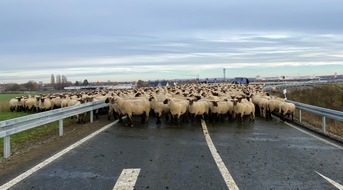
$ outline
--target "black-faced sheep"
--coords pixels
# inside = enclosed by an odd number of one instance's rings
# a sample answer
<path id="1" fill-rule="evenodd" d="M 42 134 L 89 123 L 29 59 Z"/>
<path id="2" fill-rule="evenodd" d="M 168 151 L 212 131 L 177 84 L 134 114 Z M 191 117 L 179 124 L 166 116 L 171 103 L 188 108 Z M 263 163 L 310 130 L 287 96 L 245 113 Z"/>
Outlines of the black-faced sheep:
<path id="1" fill-rule="evenodd" d="M 149 100 L 151 103 L 151 108 L 154 112 L 156 116 L 157 119 L 156 124 L 160 124 L 161 122 L 160 117 L 163 115 L 161 114 L 166 114 L 166 117 L 168 117 L 168 115 L 170 111 L 170 110 L 169 106 L 165 104 L 162 102 L 158 101 L 158 100 L 155 96 L 151 96 L 149 99 Z"/>
<path id="2" fill-rule="evenodd" d="M 224 101 L 211 101 L 212 105 L 210 108 L 211 109 L 211 113 L 213 117 L 213 121 L 215 121 L 224 120 L 223 116 L 228 115 L 230 115 L 232 118 L 234 114 L 233 109 L 233 103 L 230 99 L 230 102 L 228 99 L 224 99 Z"/>
<path id="3" fill-rule="evenodd" d="M 22 98 L 23 97 L 16 97 L 11 99 L 10 99 L 9 103 L 10 109 L 12 112 L 14 111 L 18 111 L 17 112 L 21 110 L 21 102 L 20 102 Z"/>
<path id="4" fill-rule="evenodd" d="M 235 115 L 238 115 L 238 121 L 242 121 L 240 122 L 243 123 L 243 119 L 244 115 L 250 115 L 250 121 L 254 121 L 255 119 L 255 108 L 254 104 L 250 101 L 245 99 L 239 98 L 238 99 L 230 100 L 232 101 L 234 105 L 233 108 Z"/>
<path id="5" fill-rule="evenodd" d="M 204 117 L 208 117 L 210 109 L 210 105 L 209 102 L 202 100 L 195 100 L 191 99 L 193 100 L 189 100 L 188 112 L 191 116 L 192 121 L 195 122 L 195 120 L 197 116 L 201 116 L 203 119 L 207 119 Z"/>
<path id="6" fill-rule="evenodd" d="M 36 112 L 38 111 L 39 103 L 40 102 L 38 102 L 36 97 L 32 97 L 30 95 L 28 99 L 27 99 L 25 103 L 25 107 L 28 112 Z"/>
<path id="7" fill-rule="evenodd" d="M 180 124 L 180 117 L 185 115 L 187 112 L 188 107 L 189 103 L 187 100 L 171 98 L 167 98 L 163 103 L 168 105 L 170 110 L 170 112 L 174 120 L 176 120 L 177 124 Z"/>
<path id="8" fill-rule="evenodd" d="M 43 97 L 42 96 L 38 104 L 39 111 L 44 111 L 51 110 L 52 108 L 52 104 L 49 98 Z"/>

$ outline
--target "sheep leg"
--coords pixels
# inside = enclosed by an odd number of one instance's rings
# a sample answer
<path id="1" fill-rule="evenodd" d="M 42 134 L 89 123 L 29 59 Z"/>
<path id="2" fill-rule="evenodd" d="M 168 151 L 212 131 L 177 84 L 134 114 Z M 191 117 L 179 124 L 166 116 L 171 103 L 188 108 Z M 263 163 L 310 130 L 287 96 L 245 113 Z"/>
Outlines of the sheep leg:
<path id="1" fill-rule="evenodd" d="M 123 123 L 123 121 L 122 116 L 124 115 L 118 114 L 119 118 L 119 123 Z"/>
<path id="2" fill-rule="evenodd" d="M 285 120 L 284 116 L 284 112 L 285 111 L 281 110 L 280 118 L 283 122 Z"/>
<path id="3" fill-rule="evenodd" d="M 196 115 L 194 114 L 190 114 L 191 116 L 191 122 L 195 123 L 196 117 Z"/>
<path id="4" fill-rule="evenodd" d="M 95 110 L 93 112 L 95 116 L 96 119 L 99 119 L 98 115 L 99 109 Z"/>
<path id="5" fill-rule="evenodd" d="M 254 120 L 254 113 L 252 111 L 250 114 L 250 122 L 254 122 L 255 118 Z"/>
<path id="6" fill-rule="evenodd" d="M 161 114 L 156 114 L 157 119 L 156 124 L 161 124 L 161 119 L 160 121 Z"/>
<path id="7" fill-rule="evenodd" d="M 209 114 L 208 113 L 204 113 L 203 117 L 205 121 L 209 121 Z"/>
<path id="8" fill-rule="evenodd" d="M 141 124 L 144 124 L 146 119 L 145 118 L 145 111 L 141 116 Z"/>
<path id="9" fill-rule="evenodd" d="M 128 122 L 127 125 L 130 124 L 132 128 L 134 125 L 132 118 L 132 115 L 127 114 L 127 118 Z"/>
<path id="10" fill-rule="evenodd" d="M 146 125 L 148 125 L 149 121 L 149 113 L 150 112 L 146 113 L 145 122 Z"/>
<path id="11" fill-rule="evenodd" d="M 169 114 L 171 113 L 166 113 L 165 116 L 166 121 L 170 120 L 169 119 Z"/>

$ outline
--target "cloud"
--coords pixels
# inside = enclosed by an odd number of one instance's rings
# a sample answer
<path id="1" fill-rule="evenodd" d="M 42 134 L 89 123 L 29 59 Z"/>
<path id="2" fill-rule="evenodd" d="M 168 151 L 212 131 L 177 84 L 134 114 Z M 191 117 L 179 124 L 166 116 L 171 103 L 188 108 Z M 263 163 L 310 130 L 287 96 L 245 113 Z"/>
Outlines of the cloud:
<path id="1" fill-rule="evenodd" d="M 254 76 L 263 68 L 265 73 L 275 74 L 285 72 L 292 74 L 301 71 L 303 66 L 313 67 L 316 73 L 326 74 L 320 66 L 335 68 L 342 66 L 343 32 L 342 25 L 338 24 L 338 19 L 343 17 L 343 2 L 331 0 L 308 1 L 267 1 L 263 0 L 251 1 L 233 1 L 229 0 L 203 1 L 188 0 L 182 1 L 167 0 L 163 1 L 150 0 L 136 1 L 108 1 L 96 2 L 88 0 L 65 1 L 37 1 L 33 2 L 23 1 L 0 1 L 0 25 L 4 26 L 0 32 L 0 51 L 1 61 L 0 82 L 24 82 L 32 80 L 49 82 L 51 74 L 62 74 L 73 80 L 88 78 L 95 80 L 124 80 L 176 78 L 199 74 L 204 77 L 216 77 L 222 73 L 222 68 L 230 68 L 241 75 Z"/>

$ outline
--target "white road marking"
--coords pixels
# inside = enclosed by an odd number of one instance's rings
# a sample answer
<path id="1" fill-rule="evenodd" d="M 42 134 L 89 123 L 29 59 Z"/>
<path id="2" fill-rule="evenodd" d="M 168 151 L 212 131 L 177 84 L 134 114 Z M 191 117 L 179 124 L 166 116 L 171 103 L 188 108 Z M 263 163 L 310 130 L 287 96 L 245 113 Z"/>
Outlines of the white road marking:
<path id="1" fill-rule="evenodd" d="M 337 182 L 336 182 L 333 180 L 327 177 L 316 171 L 317 175 L 318 174 L 330 183 L 340 190 L 343 190 L 343 185 L 342 185 Z"/>
<path id="2" fill-rule="evenodd" d="M 230 173 L 222 160 L 213 143 L 208 131 L 206 124 L 204 120 L 201 121 L 201 122 L 204 135 L 207 142 L 208 146 L 215 161 L 217 165 L 228 188 L 233 190 L 237 190 L 239 189 L 232 177 Z"/>
<path id="3" fill-rule="evenodd" d="M 114 187 L 113 186 L 113 190 L 133 190 L 138 177 L 140 172 L 140 169 L 124 169 L 121 173 L 121 174 L 118 179 Z"/>
<path id="4" fill-rule="evenodd" d="M 337 144 L 331 142 L 320 137 L 306 131 L 302 129 L 287 122 L 283 122 L 286 124 L 291 127 L 296 129 L 306 134 L 324 142 L 333 146 L 339 149 L 343 150 L 343 147 Z"/>
<path id="5" fill-rule="evenodd" d="M 6 190 L 15 185 L 35 172 L 39 170 L 47 165 L 52 162 L 59 158 L 71 150 L 77 147 L 91 138 L 102 132 L 106 130 L 118 122 L 118 120 L 117 120 L 105 126 L 97 131 L 94 132 L 86 137 L 75 143 L 71 145 L 65 149 L 61 151 L 49 158 L 37 165 L 25 172 L 13 179 L 6 183 L 1 186 L 0 187 L 1 190 Z"/>

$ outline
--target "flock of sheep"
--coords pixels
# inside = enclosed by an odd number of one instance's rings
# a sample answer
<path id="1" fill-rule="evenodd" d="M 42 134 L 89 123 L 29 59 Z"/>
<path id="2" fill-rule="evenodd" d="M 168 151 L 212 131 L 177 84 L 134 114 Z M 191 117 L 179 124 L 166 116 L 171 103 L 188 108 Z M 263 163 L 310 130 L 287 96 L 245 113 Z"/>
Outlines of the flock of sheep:
<path id="1" fill-rule="evenodd" d="M 107 90 L 88 92 L 69 93 L 22 97 L 17 97 L 10 100 L 10 109 L 18 111 L 22 110 L 31 111 L 43 111 L 63 107 L 72 106 L 92 101 L 102 100 L 110 104 L 106 111 L 108 114 L 108 120 L 112 117 L 121 121 L 123 116 L 127 116 L 127 125 L 134 125 L 132 117 L 136 115 L 141 116 L 142 122 L 149 123 L 149 116 L 155 116 L 157 125 L 161 123 L 161 117 L 164 115 L 167 121 L 179 124 L 182 122 L 190 121 L 195 122 L 199 117 L 211 122 L 219 122 L 228 119 L 232 120 L 237 119 L 241 124 L 247 116 L 252 123 L 255 119 L 255 113 L 266 119 L 271 119 L 271 113 L 277 113 L 282 120 L 287 116 L 292 118 L 295 111 L 295 105 L 277 97 L 273 97 L 263 91 L 261 85 L 220 84 L 188 84 L 188 85 L 134 89 L 116 90 Z M 79 117 L 78 122 L 82 122 Z"/>

